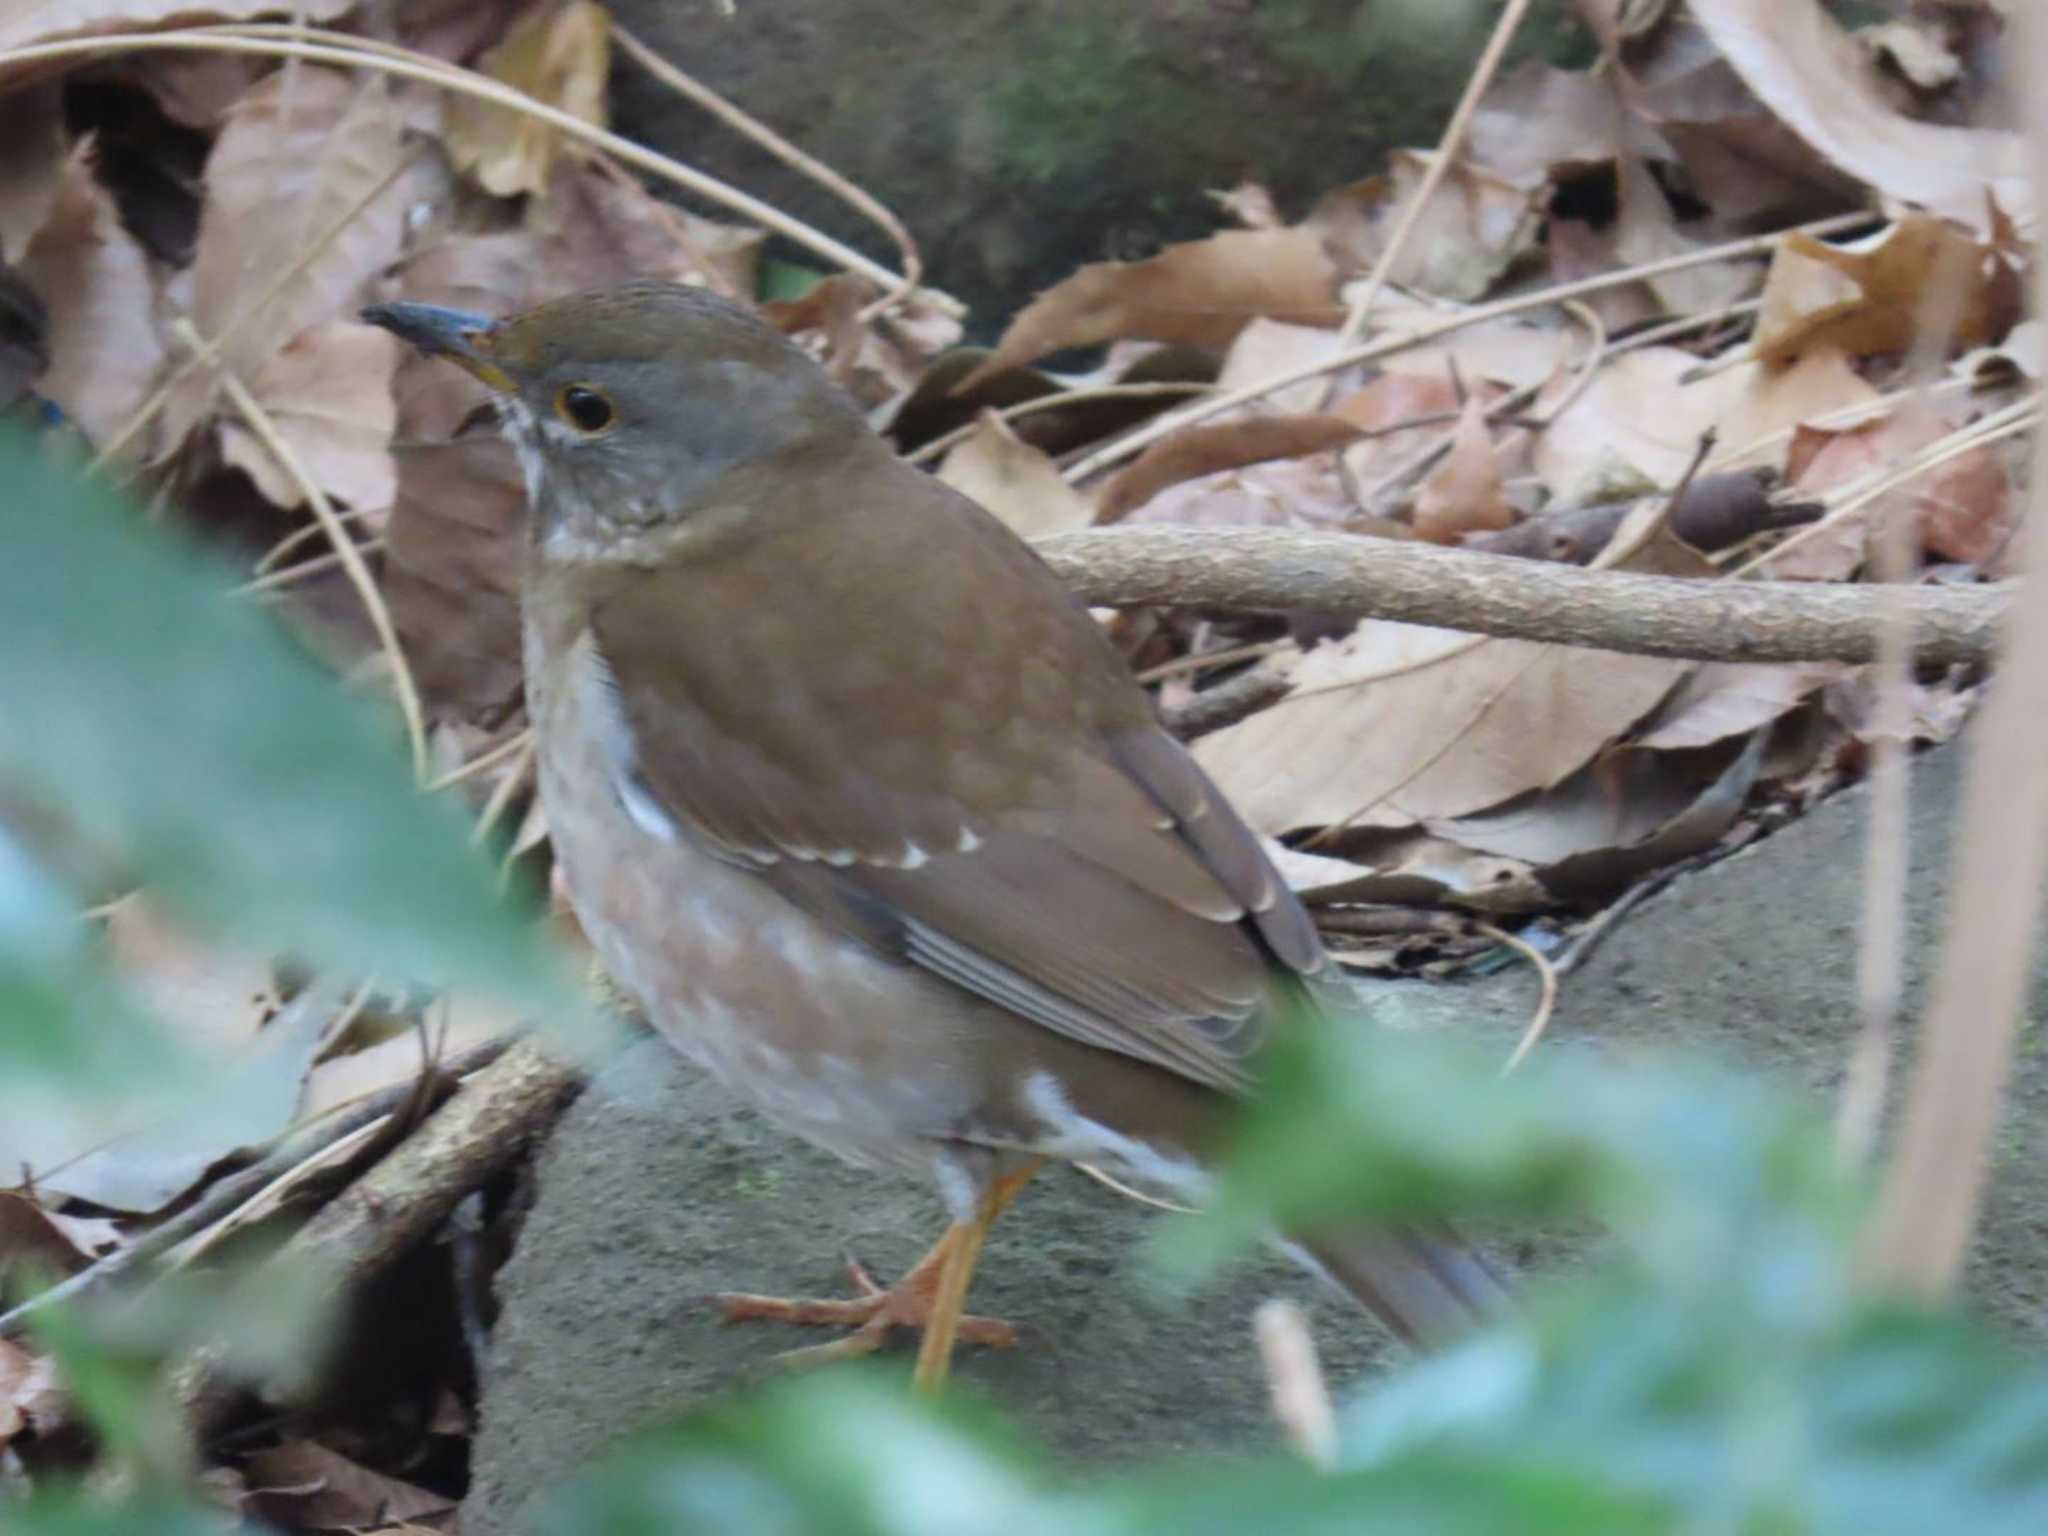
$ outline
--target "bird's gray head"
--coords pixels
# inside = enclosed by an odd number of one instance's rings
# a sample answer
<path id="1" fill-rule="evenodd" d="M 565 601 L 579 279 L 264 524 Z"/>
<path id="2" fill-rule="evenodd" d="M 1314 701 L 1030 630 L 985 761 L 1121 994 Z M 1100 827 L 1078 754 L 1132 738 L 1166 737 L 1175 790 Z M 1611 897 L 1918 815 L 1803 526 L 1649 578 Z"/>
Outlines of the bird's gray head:
<path id="1" fill-rule="evenodd" d="M 363 316 L 430 354 L 456 362 L 492 389 L 506 434 L 520 453 L 540 547 L 560 553 L 660 536 L 712 509 L 728 520 L 746 510 L 719 504 L 734 472 L 818 442 L 866 434 L 860 412 L 812 360 L 751 311 L 700 288 L 656 281 L 637 281 L 551 301 L 497 321 L 461 311 L 407 302 L 373 306 Z"/>

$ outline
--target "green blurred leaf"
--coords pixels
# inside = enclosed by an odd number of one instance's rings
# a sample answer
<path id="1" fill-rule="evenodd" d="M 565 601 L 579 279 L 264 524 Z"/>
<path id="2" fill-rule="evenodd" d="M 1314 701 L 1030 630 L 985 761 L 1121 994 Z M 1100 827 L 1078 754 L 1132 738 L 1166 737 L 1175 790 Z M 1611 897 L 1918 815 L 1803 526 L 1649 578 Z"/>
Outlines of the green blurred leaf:
<path id="1" fill-rule="evenodd" d="M 100 1496 L 71 1491 L 39 1495 L 20 1504 L 6 1506 L 0 1528 L 9 1536 L 222 1536 L 248 1529 L 183 1497 L 167 1493 L 126 1498 L 116 1502 Z"/>
<path id="2" fill-rule="evenodd" d="M 207 931 L 231 933 L 243 947 L 293 952 L 316 964 L 434 982 L 471 981 L 497 994 L 560 1001 L 557 976 L 526 924 L 496 896 L 489 866 L 469 849 L 456 807 L 413 793 L 391 734 L 252 604 L 228 597 L 232 575 L 141 519 L 114 493 L 42 461 L 17 433 L 0 434 L 0 500 L 9 551 L 0 569 L 9 663 L 0 669 L 0 781 L 61 812 L 91 844 L 116 851 L 136 874 Z"/>
<path id="3" fill-rule="evenodd" d="M 555 1536 L 723 1536 L 972 1536 L 1020 1536 L 1046 1529 L 1043 1497 L 1019 1450 L 951 1404 L 946 1411 L 911 1396 L 900 1382 L 855 1369 L 778 1384 L 752 1398 L 709 1411 L 620 1451 L 549 1498 L 531 1528 Z"/>
<path id="4" fill-rule="evenodd" d="M 1563 1047 L 1503 1078 L 1496 1060 L 1455 1042 L 1342 1022 L 1307 1022 L 1285 1031 L 1265 1060 L 1265 1091 L 1242 1115 L 1209 1211 L 1165 1228 L 1160 1248 L 1169 1268 L 1196 1275 L 1276 1228 L 1298 1234 L 1378 1222 L 1425 1222 L 1447 1218 L 1596 1216 L 1612 1226 L 1633 1254 L 1678 1282 L 1715 1271 L 1731 1253 L 1763 1245 L 1783 1258 L 1784 1272 L 1758 1278 L 1771 1287 L 1827 1286 L 1815 1264 L 1848 1236 L 1860 1207 L 1856 1191 L 1840 1174 L 1824 1133 L 1791 1097 L 1702 1060 L 1613 1064 Z"/>

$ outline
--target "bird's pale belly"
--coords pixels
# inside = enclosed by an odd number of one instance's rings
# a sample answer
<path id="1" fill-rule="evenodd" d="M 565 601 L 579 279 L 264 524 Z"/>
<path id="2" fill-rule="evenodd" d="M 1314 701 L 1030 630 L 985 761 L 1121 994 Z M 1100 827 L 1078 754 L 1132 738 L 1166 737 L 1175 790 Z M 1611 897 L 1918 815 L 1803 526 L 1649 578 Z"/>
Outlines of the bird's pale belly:
<path id="1" fill-rule="evenodd" d="M 756 877 L 705 854 L 686 840 L 660 841 L 637 824 L 615 796 L 590 792 L 609 780 L 598 733 L 586 727 L 578 679 L 564 677 L 564 691 L 547 701 L 540 747 L 540 784 L 554 846 L 578 918 L 612 977 L 680 1051 L 775 1121 L 852 1161 L 929 1170 L 933 1140 L 949 1140 L 978 1119 L 979 1099 L 966 1015 L 981 1009 L 946 985 L 832 934 Z"/>

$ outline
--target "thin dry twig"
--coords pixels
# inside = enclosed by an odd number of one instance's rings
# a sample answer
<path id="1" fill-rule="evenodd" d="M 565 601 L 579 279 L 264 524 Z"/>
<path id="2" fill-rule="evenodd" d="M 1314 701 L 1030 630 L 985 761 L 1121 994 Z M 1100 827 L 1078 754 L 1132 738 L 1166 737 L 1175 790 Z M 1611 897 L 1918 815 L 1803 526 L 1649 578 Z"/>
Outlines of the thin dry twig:
<path id="1" fill-rule="evenodd" d="M 1350 306 L 1336 340 L 1340 349 L 1354 344 L 1363 333 L 1372 308 L 1385 285 L 1392 266 L 1404 250 L 1424 208 L 1461 154 L 1470 122 L 1527 11 L 1529 0 L 1507 0 L 1418 187 L 1401 211 L 1361 292 Z"/>
<path id="2" fill-rule="evenodd" d="M 1538 973 L 1540 987 L 1538 1006 L 1502 1069 L 1503 1076 L 1516 1070 L 1541 1040 L 1554 1013 L 1560 990 L 1558 971 L 1549 958 L 1528 941 L 1492 923 L 1476 919 L 1469 922 L 1472 929 L 1514 950 L 1525 958 Z"/>
<path id="3" fill-rule="evenodd" d="M 410 51 L 311 28 L 238 26 L 149 33 L 105 33 L 32 45 L 0 54 L 0 65 L 16 65 L 144 51 L 222 52 L 274 58 L 296 58 L 350 68 L 372 69 L 456 92 L 525 115 L 779 233 L 812 252 L 889 290 L 899 285 L 901 275 L 797 219 L 721 181 L 480 74 Z M 962 313 L 959 302 L 935 290 L 922 290 L 929 302 L 946 314 Z M 340 40 L 336 42 L 303 40 L 315 36 Z"/>
<path id="4" fill-rule="evenodd" d="M 1982 1202 L 1992 1142 L 2010 1074 L 2048 859 L 2048 778 L 2039 769 L 2048 756 L 2048 591 L 2043 591 L 2043 552 L 2048 550 L 2048 433 L 2036 433 L 2025 543 L 2027 572 L 1988 685 L 1967 760 L 1947 926 L 1906 1098 L 1897 1153 L 1888 1172 L 1864 1252 L 1866 1274 L 1876 1285 L 1928 1297 L 1946 1296 L 1959 1279 Z M 2048 193 L 2048 97 L 2028 96 L 2035 193 Z M 2020 42 L 2030 57 L 2048 43 L 2048 24 L 2032 9 L 2022 8 Z M 2035 262 L 2035 308 L 2048 301 L 2048 274 Z"/>
<path id="5" fill-rule="evenodd" d="M 1050 394 L 1003 408 L 992 408 L 992 415 L 1006 423 L 1031 415 L 1101 399 L 1168 397 L 1211 392 L 1215 385 L 1190 381 L 1096 385 Z M 973 435 L 990 412 L 982 412 L 973 420 L 921 446 L 904 457 L 907 463 L 922 464 L 934 460 Z"/>
<path id="6" fill-rule="evenodd" d="M 1236 390 L 1212 396 L 1185 411 L 1173 413 L 1083 458 L 1064 472 L 1075 483 L 1135 456 L 1153 443 L 1182 428 L 1212 418 L 1291 385 L 1427 343 L 1472 325 L 1563 302 L 1625 284 L 1701 266 L 1771 254 L 1792 233 L 1820 236 L 1848 231 L 1875 222 L 1874 215 L 1859 212 L 1831 217 L 1774 234 L 1730 242 L 1464 309 L 1415 331 L 1381 339 L 1344 350 L 1315 363 L 1292 368 Z"/>

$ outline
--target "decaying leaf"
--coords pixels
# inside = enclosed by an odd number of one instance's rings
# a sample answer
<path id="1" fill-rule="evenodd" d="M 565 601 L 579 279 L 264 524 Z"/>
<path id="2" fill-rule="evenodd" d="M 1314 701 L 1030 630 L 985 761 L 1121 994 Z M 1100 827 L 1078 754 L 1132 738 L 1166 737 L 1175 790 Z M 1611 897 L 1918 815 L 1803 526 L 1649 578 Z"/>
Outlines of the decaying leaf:
<path id="1" fill-rule="evenodd" d="M 299 1439 L 255 1452 L 244 1469 L 251 1511 L 258 1517 L 290 1530 L 358 1530 L 420 1520 L 452 1510 L 455 1500 L 365 1467 L 314 1441 Z"/>
<path id="2" fill-rule="evenodd" d="M 247 387 L 317 486 L 333 498 L 363 510 L 380 510 L 391 506 L 397 483 L 390 445 L 397 415 L 390 384 L 400 349 L 390 332 L 349 319 L 310 326 L 268 359 Z M 307 498 L 301 484 L 246 424 L 231 417 L 220 424 L 223 461 L 245 470 L 266 498 L 287 509 L 303 505 Z"/>
<path id="3" fill-rule="evenodd" d="M 1679 685 L 1634 740 L 1634 745 L 1643 749 L 1682 750 L 1708 746 L 1733 736 L 1748 734 L 1778 719 L 1847 670 L 1838 663 L 1764 664 L 1711 662 L 1702 664 Z"/>
<path id="4" fill-rule="evenodd" d="M 1249 417 L 1213 425 L 1197 425 L 1161 440 L 1104 485 L 1097 499 L 1097 519 L 1104 523 L 1118 521 L 1166 488 L 1196 478 L 1269 460 L 1286 459 L 1344 446 L 1357 438 L 1360 429 L 1340 414 L 1307 413 L 1295 415 Z"/>
<path id="5" fill-rule="evenodd" d="M 1044 452 L 1020 440 L 995 412 L 984 412 L 973 433 L 946 455 L 938 477 L 984 507 L 1022 536 L 1033 537 L 1084 527 L 1093 521 L 1094 514 L 1086 499 L 1068 484 Z"/>
<path id="6" fill-rule="evenodd" d="M 1157 256 L 1140 262 L 1105 262 L 1086 266 L 1033 301 L 1008 325 L 994 353 L 958 387 L 971 388 L 986 376 L 1061 349 L 1129 337 L 1216 347 L 1227 346 L 1250 321 L 1259 316 L 1302 324 L 1336 324 L 1343 316 L 1336 299 L 1337 270 L 1315 231 L 1300 227 L 1282 230 L 1226 230 L 1203 240 L 1172 246 Z"/>
<path id="7" fill-rule="evenodd" d="M 1474 813 L 1563 779 L 1654 708 L 1688 668 L 1686 663 L 1515 641 L 1483 640 L 1451 631 L 1369 620 L 1338 641 L 1324 643 L 1292 662 L 1293 693 L 1259 714 L 1198 741 L 1195 753 L 1257 830 L 1273 834 L 1352 821 L 1392 826 Z"/>
<path id="8" fill-rule="evenodd" d="M 1953 342 L 1962 348 L 1988 343 L 2003 335 L 2020 313 L 2021 286 L 2018 274 L 1992 246 L 1976 242 L 1941 220 L 1912 215 L 1857 244 L 1834 248 L 1797 232 L 1785 238 L 1773 260 L 1757 322 L 1755 351 L 1765 362 L 1781 362 L 1813 347 L 1832 347 L 1850 355 L 1905 351 L 1930 314 L 1953 306 L 1958 318 Z M 1960 303 L 1937 290 L 1941 284 L 1960 285 Z"/>
<path id="9" fill-rule="evenodd" d="M 1609 74 L 1559 69 L 1533 58 L 1501 78 L 1485 95 L 1472 119 L 1467 146 L 1474 161 L 1514 185 L 1533 190 L 1552 180 L 1558 171 L 1613 161 L 1624 155 L 1645 156 L 1669 153 L 1653 127 L 1622 107 Z"/>
<path id="10" fill-rule="evenodd" d="M 212 340 L 233 328 L 220 352 L 225 366 L 247 383 L 273 355 L 309 326 L 354 313 L 369 281 L 392 262 L 400 251 L 407 186 L 401 115 L 384 85 L 333 69 L 307 66 L 266 76 L 236 107 L 206 162 L 204 207 L 193 271 L 191 317 L 201 336 Z M 159 444 L 165 453 L 180 445 L 212 407 L 216 382 L 202 369 L 174 394 L 162 417 Z M 339 223 L 339 234 L 320 242 Z"/>
<path id="11" fill-rule="evenodd" d="M 1482 296 L 1520 256 L 1534 248 L 1541 221 L 1531 190 L 1463 161 L 1446 174 L 1423 208 L 1388 276 L 1402 286 L 1466 302 Z M 1420 190 L 1433 155 L 1411 150 L 1397 150 L 1390 156 L 1388 172 L 1326 194 L 1304 224 L 1322 237 L 1350 278 L 1373 270 L 1405 207 Z"/>
<path id="12" fill-rule="evenodd" d="M 154 317 L 155 284 L 147 257 L 122 224 L 111 199 L 94 177 L 92 146 L 88 140 L 66 158 L 47 219 L 30 244 L 19 272 L 48 310 L 50 363 L 39 387 L 96 441 L 104 440 L 140 406 L 161 373 L 165 354 Z"/>
<path id="13" fill-rule="evenodd" d="M 1484 400 L 1476 393 L 1468 399 L 1457 424 L 1450 449 L 1417 489 L 1412 516 L 1413 528 L 1422 539 L 1439 544 L 1456 544 L 1465 533 L 1500 529 L 1513 525 L 1517 515 L 1504 496 L 1502 475 L 1486 420 Z"/>
<path id="14" fill-rule="evenodd" d="M 609 24 L 604 9 L 590 0 L 570 0 L 529 10 L 477 63 L 480 71 L 540 102 L 598 126 L 605 122 L 609 47 Z M 557 160 L 569 146 L 559 131 L 529 116 L 466 96 L 449 102 L 445 143 L 452 163 L 490 193 L 505 197 L 546 191 Z"/>

